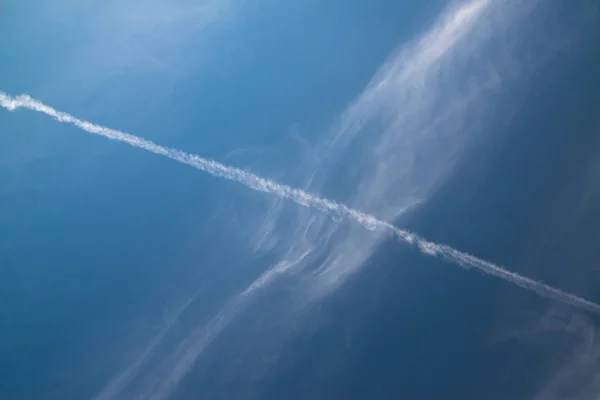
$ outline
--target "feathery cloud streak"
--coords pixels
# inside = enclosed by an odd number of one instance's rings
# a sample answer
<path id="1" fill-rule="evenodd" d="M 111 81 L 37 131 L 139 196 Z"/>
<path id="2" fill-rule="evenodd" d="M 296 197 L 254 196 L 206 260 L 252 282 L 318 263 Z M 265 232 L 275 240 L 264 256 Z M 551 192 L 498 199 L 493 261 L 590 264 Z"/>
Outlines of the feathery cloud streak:
<path id="1" fill-rule="evenodd" d="M 514 56 L 524 44 L 520 41 L 523 26 L 534 26 L 528 18 L 536 9 L 537 0 L 522 7 L 512 2 L 502 4 L 486 0 L 467 0 L 453 5 L 443 11 L 427 29 L 398 47 L 378 70 L 364 89 L 342 114 L 318 143 L 301 168 L 306 177 L 301 187 L 310 192 L 320 193 L 341 203 L 385 221 L 395 221 L 427 202 L 436 191 L 456 172 L 455 168 L 468 154 L 469 148 L 481 141 L 485 141 L 492 131 L 487 126 L 489 119 L 498 117 L 496 104 L 505 98 L 510 83 L 530 70 L 529 63 Z M 305 267 L 317 272 L 307 290 L 312 302 L 334 293 L 345 281 L 363 268 L 383 237 L 381 233 L 372 234 L 355 225 L 333 224 L 324 216 L 318 215 L 309 232 L 307 246 L 314 250 Z M 305 209 L 293 211 L 286 207 L 273 207 L 263 219 L 263 227 L 276 234 L 281 247 L 297 245 L 295 227 L 289 230 L 285 227 L 290 215 L 295 215 L 298 226 L 307 226 L 309 219 Z M 259 244 L 266 235 L 256 235 Z M 539 40 L 535 35 L 527 43 Z"/>

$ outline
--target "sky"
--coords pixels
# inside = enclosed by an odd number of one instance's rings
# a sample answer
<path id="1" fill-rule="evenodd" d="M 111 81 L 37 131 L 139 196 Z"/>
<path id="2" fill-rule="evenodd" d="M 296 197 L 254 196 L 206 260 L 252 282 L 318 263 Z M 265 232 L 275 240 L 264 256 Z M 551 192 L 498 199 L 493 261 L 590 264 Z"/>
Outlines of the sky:
<path id="1" fill-rule="evenodd" d="M 592 0 L 466 1 L 353 2 L 311 1 L 289 4 L 268 0 L 214 0 L 56 1 L 0 3 L 0 91 L 15 96 L 23 93 L 75 117 L 220 162 L 328 199 L 593 302 L 600 302 L 598 260 L 600 108 L 600 8 Z M 102 138 L 28 110 L 0 111 L 0 397 L 8 399 L 61 399 L 320 398 L 595 399 L 600 389 L 598 315 L 539 296 L 498 279 L 428 256 L 384 232 L 224 180 L 148 152 Z"/>

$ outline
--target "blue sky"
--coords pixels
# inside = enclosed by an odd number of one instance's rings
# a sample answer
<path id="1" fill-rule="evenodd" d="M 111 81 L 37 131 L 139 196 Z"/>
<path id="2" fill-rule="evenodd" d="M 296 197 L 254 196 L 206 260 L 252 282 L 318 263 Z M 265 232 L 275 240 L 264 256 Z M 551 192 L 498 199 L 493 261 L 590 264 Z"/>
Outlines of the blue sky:
<path id="1" fill-rule="evenodd" d="M 596 199 L 598 77 L 593 71 L 598 7 L 589 1 L 574 5 L 561 1 L 501 4 L 482 0 L 459 2 L 341 2 L 212 1 L 52 2 L 37 0 L 33 3 L 3 2 L 0 9 L 0 47 L 10 60 L 0 64 L 0 90 L 13 95 L 24 93 L 75 116 L 238 167 L 329 198 L 581 296 L 598 301 L 595 245 L 597 212 Z M 582 400 L 595 393 L 598 348 L 593 317 L 479 275 L 428 259 L 350 221 L 336 221 L 325 215 L 218 179 L 154 155 L 90 135 L 29 111 L 0 112 L 0 317 L 0 395 L 8 398 L 159 399 L 201 396 L 351 398 L 439 398 L 444 391 L 463 399 L 472 396 L 554 399 L 566 390 Z M 534 343 L 546 341 L 556 350 L 544 359 Z M 512 365 L 525 361 L 537 366 L 537 374 Z"/>

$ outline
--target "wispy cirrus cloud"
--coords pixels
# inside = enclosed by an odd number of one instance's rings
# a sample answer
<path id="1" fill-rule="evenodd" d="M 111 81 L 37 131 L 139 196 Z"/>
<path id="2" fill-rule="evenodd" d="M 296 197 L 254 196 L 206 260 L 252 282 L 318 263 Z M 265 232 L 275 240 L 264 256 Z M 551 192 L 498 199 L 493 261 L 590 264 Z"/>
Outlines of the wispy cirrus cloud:
<path id="1" fill-rule="evenodd" d="M 386 221 L 395 220 L 424 202 L 452 173 L 454 166 L 473 142 L 481 138 L 489 107 L 494 105 L 503 89 L 527 67 L 512 54 L 520 44 L 515 39 L 527 18 L 536 8 L 536 2 L 525 5 L 515 2 L 500 4 L 484 0 L 474 0 L 454 5 L 446 10 L 426 32 L 408 43 L 401 46 L 375 74 L 364 90 L 341 115 L 307 161 L 305 187 L 314 192 L 323 193 L 344 203 L 373 214 Z M 368 234 L 352 226 L 336 224 L 327 219 L 319 218 L 310 224 L 308 243 L 313 249 L 313 258 L 306 263 L 317 263 L 318 274 L 309 290 L 317 298 L 328 294 L 358 270 L 370 256 L 379 243 L 381 236 Z M 289 218 L 290 211 L 274 209 L 264 218 L 276 233 L 279 218 Z M 295 229 L 288 233 L 288 244 L 292 245 Z M 298 215 L 299 225 L 307 222 L 306 216 Z"/>
<path id="2" fill-rule="evenodd" d="M 503 55 L 511 52 L 513 43 L 502 42 L 503 35 L 518 27 L 522 11 L 515 5 L 502 7 L 490 1 L 475 0 L 451 8 L 424 34 L 401 48 L 384 64 L 364 90 L 342 115 L 306 165 L 306 189 L 333 197 L 335 202 L 224 165 L 173 149 L 169 149 L 127 134 L 82 121 L 39 104 L 37 109 L 82 128 L 176 160 L 221 177 L 238 181 L 254 189 L 322 210 L 329 215 L 314 214 L 305 208 L 290 210 L 276 200 L 265 220 L 257 244 L 269 242 L 263 239 L 279 229 L 292 213 L 298 225 L 284 227 L 279 245 L 283 257 L 231 300 L 207 323 L 195 328 L 157 368 L 145 368 L 145 361 L 159 344 L 166 333 L 159 333 L 138 360 L 117 377 L 103 392 L 104 399 L 119 397 L 133 378 L 150 370 L 155 383 L 142 390 L 147 398 L 168 398 L 205 350 L 248 305 L 255 293 L 277 281 L 277 277 L 292 271 L 308 272 L 310 279 L 306 290 L 312 302 L 332 293 L 369 258 L 382 238 L 392 233 L 427 255 L 439 257 L 469 268 L 477 268 L 546 296 L 596 310 L 595 305 L 448 247 L 431 243 L 409 232 L 398 230 L 389 223 L 426 199 L 451 172 L 468 143 L 478 136 L 489 98 L 513 76 L 492 52 Z M 23 97 L 15 99 L 5 95 L 1 100 L 6 108 L 13 109 L 33 100 Z M 182 16 L 177 11 L 156 16 L 162 26 L 169 27 Z M 337 219 L 350 218 L 363 226 L 331 221 L 331 214 Z M 142 18 L 137 34 L 144 35 L 144 17 L 133 17 Z"/>
<path id="3" fill-rule="evenodd" d="M 385 234 L 392 235 L 426 255 L 439 258 L 465 268 L 474 268 L 549 298 L 594 312 L 600 312 L 600 306 L 578 297 L 509 271 L 499 266 L 443 245 L 430 242 L 413 233 L 398 228 L 388 222 L 413 203 L 418 192 L 426 196 L 436 183 L 439 173 L 434 167 L 432 174 L 424 177 L 417 186 L 404 185 L 403 189 L 409 188 L 410 197 L 401 194 L 393 207 L 377 202 L 390 196 L 389 192 L 381 192 L 381 187 L 380 162 L 391 154 L 382 142 L 392 145 L 405 143 L 407 138 L 397 137 L 399 127 L 405 127 L 420 139 L 420 135 L 427 134 L 429 125 L 413 127 L 410 118 L 419 112 L 423 113 L 417 122 L 426 123 L 424 116 L 434 116 L 433 110 L 439 110 L 438 98 L 425 102 L 404 117 L 392 113 L 393 118 L 389 118 L 387 103 L 359 120 L 358 129 L 335 135 L 334 140 L 327 142 L 325 147 L 337 146 L 341 137 L 349 138 L 341 149 L 338 160 L 349 159 L 362 167 L 365 159 L 352 152 L 352 143 L 359 134 L 366 134 L 367 141 L 361 143 L 361 150 L 374 149 L 379 158 L 375 167 L 357 169 L 360 174 L 366 170 L 368 174 L 358 177 L 361 185 L 348 199 L 349 205 L 313 195 L 309 192 L 280 184 L 237 168 L 231 167 L 178 150 L 164 147 L 138 137 L 88 122 L 58 111 L 27 96 L 12 97 L 0 92 L 0 105 L 11 111 L 20 108 L 28 108 L 48 115 L 61 122 L 72 124 L 88 132 L 166 157 L 201 170 L 215 176 L 240 183 L 249 188 L 285 199 L 306 207 L 317 209 L 334 218 L 357 222 L 369 231 L 378 233 L 357 234 L 353 226 L 341 233 L 341 245 L 330 242 L 335 235 L 338 240 L 339 227 L 320 215 L 319 232 L 325 232 L 326 237 L 308 237 L 300 251 L 303 255 L 294 262 L 283 259 L 272 269 L 268 270 L 245 290 L 231 299 L 213 320 L 188 336 L 165 364 L 171 367 L 161 369 L 160 386 L 153 385 L 147 396 L 158 399 L 167 398 L 187 374 L 203 351 L 223 330 L 248 302 L 251 294 L 275 281 L 275 277 L 297 266 L 305 266 L 320 241 L 328 246 L 326 261 L 316 276 L 317 298 L 332 291 L 368 257 L 378 239 Z M 441 31 L 453 37 L 448 43 L 457 43 L 457 22 L 476 21 L 472 16 L 484 9 L 485 2 L 472 2 L 455 12 L 452 18 L 444 17 Z M 115 386 L 102 392 L 110 396 L 118 396 L 162 339 L 160 333 L 139 360 L 117 377 Z M 456 121 L 448 120 L 449 114 L 464 123 L 464 107 L 446 109 L 442 108 L 442 124 L 436 120 L 435 128 L 449 127 L 456 128 Z M 432 57 L 421 57 L 431 65 L 449 51 L 450 45 L 439 46 L 432 51 Z M 420 149 L 431 151 L 431 141 L 425 141 L 426 145 L 408 146 L 413 154 Z M 368 209 L 377 208 L 377 216 L 352 208 L 356 203 Z M 371 131 L 370 117 L 386 129 Z M 315 222 L 314 218 L 303 228 L 305 240 Z M 385 185 L 399 185 L 395 176 L 387 177 Z M 447 161 L 439 151 L 434 153 L 437 159 L 442 159 L 441 166 L 447 167 Z M 387 87 L 390 76 L 386 73 L 383 86 L 377 84 L 376 88 Z M 412 64 L 403 59 L 401 64 L 409 65 L 408 72 L 413 70 Z M 418 93 L 424 98 L 431 94 L 426 90 Z M 372 105 L 372 96 L 366 96 L 368 106 Z M 420 67 L 413 71 L 428 70 L 418 61 Z M 401 80 L 400 90 L 404 90 L 406 82 Z M 330 184 L 326 178 L 321 185 Z M 310 181 L 316 176 L 316 167 Z M 358 258 L 356 251 L 357 247 L 361 254 Z M 380 187 L 368 186 L 375 183 Z M 419 191 L 423 185 L 427 189 Z M 347 260 L 348 254 L 354 258 Z"/>
<path id="4" fill-rule="evenodd" d="M 510 63 L 515 44 L 513 38 L 535 3 L 525 6 L 516 2 L 502 5 L 484 0 L 474 0 L 451 7 L 422 35 L 398 49 L 376 73 L 365 89 L 347 109 L 302 164 L 306 188 L 332 197 L 344 203 L 372 213 L 380 220 L 392 221 L 419 204 L 449 175 L 468 143 L 478 136 L 487 105 L 494 102 L 490 97 L 520 71 Z M 305 208 L 291 209 L 275 198 L 261 222 L 255 238 L 255 250 L 283 253 L 282 258 L 226 304 L 209 323 L 194 328 L 176 351 L 150 373 L 155 381 L 165 381 L 161 388 L 152 385 L 141 391 L 158 399 L 167 398 L 189 372 L 205 350 L 236 316 L 248 306 L 253 295 L 292 271 L 309 274 L 304 301 L 314 302 L 331 293 L 362 266 L 385 234 L 334 221 L 323 215 L 315 215 Z M 431 255 L 442 255 L 424 244 L 419 250 Z M 468 257 L 462 260 L 468 264 L 472 261 Z"/>

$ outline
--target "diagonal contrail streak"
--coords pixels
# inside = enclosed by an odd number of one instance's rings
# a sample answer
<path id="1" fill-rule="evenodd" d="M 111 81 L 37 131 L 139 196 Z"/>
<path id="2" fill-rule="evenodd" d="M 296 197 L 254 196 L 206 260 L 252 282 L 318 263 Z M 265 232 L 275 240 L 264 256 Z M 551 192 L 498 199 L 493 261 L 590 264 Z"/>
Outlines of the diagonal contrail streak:
<path id="1" fill-rule="evenodd" d="M 507 270 L 500 266 L 444 245 L 431 242 L 409 231 L 401 229 L 387 222 L 382 221 L 373 216 L 328 199 L 320 197 L 298 189 L 263 178 L 238 168 L 232 167 L 179 150 L 162 146 L 136 136 L 79 119 L 67 113 L 61 112 L 34 99 L 27 95 L 12 97 L 0 90 L 0 106 L 12 112 L 20 107 L 45 114 L 60 122 L 71 124 L 87 132 L 128 144 L 134 147 L 167 157 L 178 162 L 198 169 L 215 176 L 239 183 L 254 190 L 287 199 L 306 207 L 313 207 L 330 215 L 355 221 L 369 230 L 379 230 L 386 231 L 405 243 L 418 249 L 422 254 L 438 258 L 465 268 L 475 268 L 488 275 L 494 276 L 533 292 L 543 297 L 558 301 L 600 315 L 600 305 L 540 282 Z"/>

